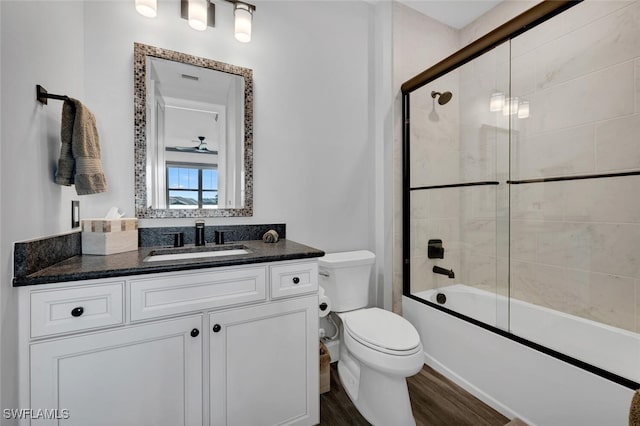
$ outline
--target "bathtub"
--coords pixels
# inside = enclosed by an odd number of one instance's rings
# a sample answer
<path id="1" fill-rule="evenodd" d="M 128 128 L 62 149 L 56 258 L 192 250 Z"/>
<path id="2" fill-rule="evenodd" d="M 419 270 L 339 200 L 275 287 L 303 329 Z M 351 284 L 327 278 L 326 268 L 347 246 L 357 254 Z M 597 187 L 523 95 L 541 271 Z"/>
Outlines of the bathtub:
<path id="1" fill-rule="evenodd" d="M 418 329 L 425 351 L 425 362 L 469 391 L 483 401 L 508 417 L 520 417 L 532 425 L 621 425 L 627 425 L 629 405 L 633 394 L 632 390 L 496 333 L 478 326 L 405 296 L 403 300 L 403 315 Z M 517 300 L 513 300 L 461 284 L 457 284 L 443 289 L 420 292 L 413 295 L 436 304 L 437 293 L 445 294 L 446 301 L 442 306 L 504 330 L 510 328 L 513 334 L 543 345 L 637 382 L 640 378 L 640 338 L 637 334 Z"/>

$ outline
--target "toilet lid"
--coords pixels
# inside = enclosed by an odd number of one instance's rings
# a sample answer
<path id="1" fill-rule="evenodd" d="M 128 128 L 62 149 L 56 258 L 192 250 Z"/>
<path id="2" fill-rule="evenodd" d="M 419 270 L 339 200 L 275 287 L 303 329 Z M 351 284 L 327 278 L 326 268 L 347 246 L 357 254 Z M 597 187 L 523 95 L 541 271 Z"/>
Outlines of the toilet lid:
<path id="1" fill-rule="evenodd" d="M 349 313 L 343 321 L 345 327 L 354 338 L 369 346 L 377 347 L 395 351 L 409 351 L 416 348 L 420 343 L 420 339 L 416 330 L 411 323 L 402 317 L 389 311 L 378 308 L 371 308 L 367 309 L 363 309 Z"/>

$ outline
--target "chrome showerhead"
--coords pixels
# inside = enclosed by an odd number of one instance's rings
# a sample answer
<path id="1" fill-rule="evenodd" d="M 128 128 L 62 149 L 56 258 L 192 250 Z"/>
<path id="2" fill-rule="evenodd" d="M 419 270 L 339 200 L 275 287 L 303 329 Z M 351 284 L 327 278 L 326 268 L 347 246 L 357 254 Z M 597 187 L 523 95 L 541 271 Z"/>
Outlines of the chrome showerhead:
<path id="1" fill-rule="evenodd" d="M 431 96 L 434 100 L 439 95 L 438 102 L 440 105 L 444 105 L 449 102 L 452 98 L 452 94 L 450 91 L 446 91 L 442 93 L 434 91 L 431 92 Z"/>

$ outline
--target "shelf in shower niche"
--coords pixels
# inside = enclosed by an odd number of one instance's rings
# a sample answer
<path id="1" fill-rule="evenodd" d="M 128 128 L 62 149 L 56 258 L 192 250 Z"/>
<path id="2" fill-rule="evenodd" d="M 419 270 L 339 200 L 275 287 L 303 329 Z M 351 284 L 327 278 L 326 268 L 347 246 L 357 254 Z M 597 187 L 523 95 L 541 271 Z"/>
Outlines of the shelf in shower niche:
<path id="1" fill-rule="evenodd" d="M 447 188 L 465 187 L 472 186 L 498 185 L 499 181 L 481 181 L 479 182 L 473 182 L 453 184 L 435 185 L 431 186 L 411 187 L 409 191 L 420 190 L 438 189 Z"/>
<path id="2" fill-rule="evenodd" d="M 616 177 L 633 176 L 640 175 L 640 171 L 630 171 L 626 172 L 609 173 L 601 174 L 595 174 L 583 175 L 567 176 L 557 177 L 539 178 L 519 180 L 510 180 L 505 183 L 515 185 L 520 184 L 538 183 L 553 182 L 562 181 L 579 180 L 590 179 L 605 178 Z"/>

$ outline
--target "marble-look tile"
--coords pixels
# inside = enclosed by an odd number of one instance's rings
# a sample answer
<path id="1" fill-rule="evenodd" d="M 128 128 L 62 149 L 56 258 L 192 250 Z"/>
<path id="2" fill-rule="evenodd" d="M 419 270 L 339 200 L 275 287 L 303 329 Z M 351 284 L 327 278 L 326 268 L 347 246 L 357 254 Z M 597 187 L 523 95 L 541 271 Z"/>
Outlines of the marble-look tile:
<path id="1" fill-rule="evenodd" d="M 640 197 L 636 196 L 640 183 L 640 176 L 626 176 L 622 177 L 569 181 L 560 183 L 566 187 L 565 220 L 575 222 L 640 223 Z M 640 249 L 640 242 L 638 248 Z"/>
<path id="2" fill-rule="evenodd" d="M 460 224 L 460 239 L 462 246 L 467 254 L 471 255 L 488 256 L 495 257 L 497 253 L 496 221 L 491 219 L 475 219 L 477 220 L 463 221 Z"/>
<path id="3" fill-rule="evenodd" d="M 578 229 L 565 222 L 541 222 L 539 225 L 537 239 L 538 239 L 537 250 L 537 262 L 541 264 L 552 265 L 560 267 L 567 267 L 569 261 L 576 252 L 586 249 L 585 245 L 580 233 L 583 229 Z"/>
<path id="4" fill-rule="evenodd" d="M 640 143 L 638 143 L 640 132 L 640 111 L 636 110 L 636 114 L 604 122 L 598 125 L 596 129 L 596 159 L 597 169 L 599 172 L 610 171 L 618 171 L 631 169 L 636 170 L 640 169 Z M 640 80 L 636 84 L 636 97 L 640 99 Z M 640 74 L 640 66 L 636 66 L 636 74 Z M 636 79 L 640 78 L 636 75 Z"/>
<path id="5" fill-rule="evenodd" d="M 536 262 L 538 258 L 538 239 L 544 226 L 544 222 L 538 221 L 529 221 L 515 220 L 511 222 L 510 231 L 510 252 L 511 256 L 514 260 L 530 262 Z"/>
<path id="6" fill-rule="evenodd" d="M 561 83 L 592 73 L 612 65 L 631 60 L 640 56 L 640 38 L 637 31 L 640 26 L 640 3 L 635 3 L 572 31 L 550 43 L 545 44 L 536 50 L 538 67 L 537 85 L 540 89 L 556 86 Z"/>
<path id="7" fill-rule="evenodd" d="M 517 220 L 563 220 L 566 200 L 566 187 L 558 182 L 550 182 L 548 183 L 539 183 L 520 185 L 511 185 L 511 218 Z"/>
<path id="8" fill-rule="evenodd" d="M 561 22 L 564 33 L 568 33 L 602 18 L 618 10 L 638 2 L 637 0 L 615 0 L 597 1 L 584 1 L 577 6 L 573 7 L 559 15 L 556 19 L 551 19 Z"/>
<path id="9" fill-rule="evenodd" d="M 485 185 L 481 186 L 460 187 L 460 216 L 465 220 L 474 220 L 478 219 L 495 220 L 496 216 L 497 202 L 497 193 L 496 186 L 490 185 Z"/>
<path id="10" fill-rule="evenodd" d="M 413 220 L 425 219 L 429 218 L 429 207 L 431 190 L 417 190 L 415 191 L 411 191 L 410 196 L 410 218 L 413 222 Z"/>
<path id="11" fill-rule="evenodd" d="M 560 267 L 517 261 L 511 261 L 511 296 L 516 299 L 570 314 L 577 314 L 585 309 L 589 302 L 589 288 L 577 282 L 566 280 L 566 269 Z"/>
<path id="12" fill-rule="evenodd" d="M 575 314 L 585 318 L 624 329 L 634 331 L 635 325 L 635 288 L 634 279 L 612 275 L 573 270 L 567 270 L 567 281 L 575 283 L 581 287 L 588 289 L 589 298 L 587 304 Z"/>
<path id="13" fill-rule="evenodd" d="M 512 146 L 512 180 L 562 176 L 591 173 L 595 170 L 595 155 L 594 151 L 595 127 L 592 123 L 586 125 L 557 131 L 534 134 L 523 134 Z"/>
<path id="14" fill-rule="evenodd" d="M 444 188 L 440 189 L 430 189 L 429 218 L 445 218 L 458 217 L 460 216 L 462 188 Z"/>
<path id="15" fill-rule="evenodd" d="M 511 66 L 511 96 L 515 96 L 520 98 L 529 95 L 537 90 L 536 81 L 536 72 L 538 65 L 538 59 L 535 52 L 529 52 L 517 55 L 512 59 Z M 513 40 L 512 51 L 515 51 L 517 45 L 516 41 L 519 37 Z M 506 91 L 502 93 L 510 93 Z"/>
<path id="16" fill-rule="evenodd" d="M 588 252 L 591 258 L 590 268 L 583 268 L 596 272 L 629 277 L 640 278 L 640 225 L 636 224 L 587 224 L 586 229 L 591 238 L 591 242 L 588 249 L 583 248 L 583 252 Z M 576 224 L 576 228 L 584 228 L 584 224 Z"/>
<path id="17" fill-rule="evenodd" d="M 497 269 L 496 280 L 497 294 L 505 297 L 509 297 L 510 293 L 510 282 L 509 267 L 510 259 L 507 257 L 498 257 L 496 265 Z"/>
<path id="18" fill-rule="evenodd" d="M 496 180 L 496 144 L 485 138 L 485 131 L 474 124 L 472 125 L 462 125 L 459 131 L 461 136 L 460 145 L 460 177 L 458 182 L 470 182 Z"/>
<path id="19" fill-rule="evenodd" d="M 456 282 L 465 284 L 475 288 L 481 289 L 494 294 L 497 292 L 497 258 L 489 256 L 478 255 L 478 254 L 464 253 L 461 271 L 456 271 Z"/>
<path id="20" fill-rule="evenodd" d="M 542 132 L 558 130 L 628 115 L 634 112 L 635 106 L 635 92 L 629 88 L 633 87 L 634 77 L 634 62 L 630 61 L 612 66 L 602 70 L 585 75 L 537 92 L 530 97 L 531 108 L 533 112 L 527 120 L 530 132 Z"/>
<path id="21" fill-rule="evenodd" d="M 437 288 L 435 277 L 431 270 L 433 262 L 425 256 L 423 257 L 411 257 L 410 276 L 411 294 L 423 291 Z"/>
<path id="22" fill-rule="evenodd" d="M 426 138 L 419 140 L 412 139 L 411 145 L 410 166 L 410 183 L 411 187 L 429 186 L 456 183 L 460 183 L 460 153 L 457 147 L 453 148 L 449 147 L 448 137 L 430 139 Z"/>

